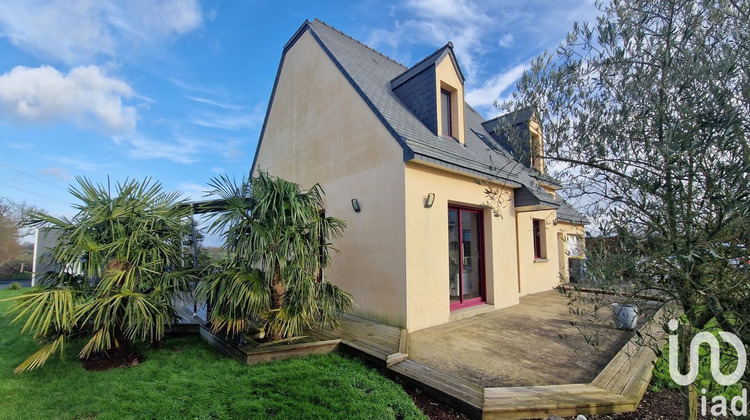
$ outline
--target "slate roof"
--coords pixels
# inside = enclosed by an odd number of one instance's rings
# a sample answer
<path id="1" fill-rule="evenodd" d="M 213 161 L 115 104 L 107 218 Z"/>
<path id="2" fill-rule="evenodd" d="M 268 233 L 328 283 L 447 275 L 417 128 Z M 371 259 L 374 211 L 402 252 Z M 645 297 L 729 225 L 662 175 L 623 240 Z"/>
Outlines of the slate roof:
<path id="1" fill-rule="evenodd" d="M 405 161 L 417 160 L 459 171 L 478 178 L 492 180 L 517 189 L 514 195 L 526 197 L 526 201 L 516 204 L 540 205 L 547 208 L 559 208 L 565 203 L 559 196 L 555 197 L 543 190 L 538 181 L 545 182 L 542 175 L 515 160 L 508 150 L 501 146 L 484 125 L 485 119 L 469 105 L 465 103 L 465 146 L 454 139 L 437 135 L 421 122 L 393 91 L 393 83 L 399 84 L 439 61 L 446 54 L 453 55 L 452 44 L 448 44 L 418 63 L 410 69 L 316 19 L 304 23 L 284 48 L 285 53 L 307 29 L 361 97 L 403 148 Z M 562 215 L 558 211 L 558 219 L 574 222 L 585 219 L 573 208 L 567 205 Z M 457 69 L 463 81 L 463 77 L 457 65 Z M 261 132 L 261 142 L 265 127 Z"/>

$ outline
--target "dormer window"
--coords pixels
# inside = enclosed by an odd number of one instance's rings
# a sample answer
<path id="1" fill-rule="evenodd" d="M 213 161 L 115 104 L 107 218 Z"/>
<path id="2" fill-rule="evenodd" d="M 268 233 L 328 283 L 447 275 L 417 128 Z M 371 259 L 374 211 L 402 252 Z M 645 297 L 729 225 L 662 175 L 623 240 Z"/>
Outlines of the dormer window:
<path id="1" fill-rule="evenodd" d="M 453 45 L 449 43 L 395 78 L 391 80 L 391 88 L 398 97 L 413 113 L 434 135 L 453 138 L 460 144 L 465 144 L 465 125 L 464 78 L 453 51 Z"/>
<path id="2" fill-rule="evenodd" d="M 451 98 L 451 92 L 441 88 L 440 102 L 441 112 L 441 135 L 451 137 L 453 136 L 453 132 Z"/>

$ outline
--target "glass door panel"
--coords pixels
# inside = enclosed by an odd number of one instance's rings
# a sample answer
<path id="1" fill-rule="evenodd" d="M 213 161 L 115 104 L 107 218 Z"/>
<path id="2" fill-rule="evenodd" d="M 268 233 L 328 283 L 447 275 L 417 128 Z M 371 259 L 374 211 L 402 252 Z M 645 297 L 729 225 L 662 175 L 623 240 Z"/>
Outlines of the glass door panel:
<path id="1" fill-rule="evenodd" d="M 484 301 L 484 283 L 482 261 L 482 227 L 481 212 L 474 210 L 452 207 L 448 207 L 449 231 L 449 284 L 451 309 L 457 309 Z"/>
<path id="2" fill-rule="evenodd" d="M 480 257 L 479 226 L 479 213 L 462 210 L 461 213 L 463 258 L 462 287 L 463 300 L 481 297 L 481 280 Z"/>
<path id="3" fill-rule="evenodd" d="M 460 302 L 461 298 L 460 290 L 461 253 L 460 248 L 460 233 L 458 222 L 458 210 L 450 208 L 448 217 L 449 223 L 449 278 L 450 300 L 452 302 Z"/>

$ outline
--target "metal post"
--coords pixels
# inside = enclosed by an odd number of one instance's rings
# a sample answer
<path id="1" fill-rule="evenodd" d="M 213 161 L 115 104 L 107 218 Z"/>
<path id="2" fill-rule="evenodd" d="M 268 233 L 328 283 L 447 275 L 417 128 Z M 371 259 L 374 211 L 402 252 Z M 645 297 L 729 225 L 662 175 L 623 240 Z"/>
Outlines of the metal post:
<path id="1" fill-rule="evenodd" d="M 198 265 L 197 243 L 196 232 L 196 224 L 194 218 L 193 209 L 191 205 L 191 214 L 192 230 L 193 252 L 193 267 L 197 273 Z M 197 303 L 193 295 L 193 317 L 197 316 Z"/>

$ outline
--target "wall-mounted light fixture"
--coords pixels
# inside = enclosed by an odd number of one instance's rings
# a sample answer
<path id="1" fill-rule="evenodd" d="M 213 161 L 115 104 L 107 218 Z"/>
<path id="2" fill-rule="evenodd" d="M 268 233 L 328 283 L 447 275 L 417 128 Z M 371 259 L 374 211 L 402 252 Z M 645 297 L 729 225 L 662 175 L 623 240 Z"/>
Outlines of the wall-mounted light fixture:
<path id="1" fill-rule="evenodd" d="M 351 200 L 352 206 L 355 212 L 359 213 L 361 210 L 359 203 L 357 198 L 355 198 Z"/>
<path id="2" fill-rule="evenodd" d="M 426 198 L 424 204 L 425 208 L 430 208 L 432 207 L 434 203 L 435 195 L 434 193 L 429 193 Z"/>
<path id="3" fill-rule="evenodd" d="M 558 223 L 558 219 L 556 218 L 554 219 L 553 220 L 553 225 L 557 225 Z"/>

